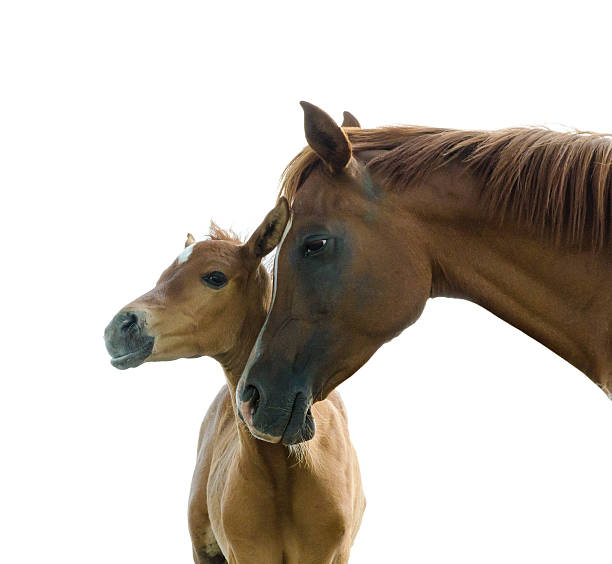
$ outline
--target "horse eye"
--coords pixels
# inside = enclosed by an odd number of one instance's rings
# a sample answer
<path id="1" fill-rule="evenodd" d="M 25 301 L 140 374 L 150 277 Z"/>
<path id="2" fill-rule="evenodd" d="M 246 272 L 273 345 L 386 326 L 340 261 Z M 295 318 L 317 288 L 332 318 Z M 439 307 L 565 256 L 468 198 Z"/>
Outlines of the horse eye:
<path id="1" fill-rule="evenodd" d="M 305 256 L 310 256 L 317 253 L 321 251 L 326 247 L 328 240 L 326 239 L 321 239 L 317 240 L 310 241 L 305 243 L 304 248 L 305 246 Z"/>
<path id="2" fill-rule="evenodd" d="M 227 278 L 223 272 L 217 271 L 213 271 L 202 276 L 201 278 L 204 283 L 210 287 L 214 289 L 219 289 L 227 284 Z"/>

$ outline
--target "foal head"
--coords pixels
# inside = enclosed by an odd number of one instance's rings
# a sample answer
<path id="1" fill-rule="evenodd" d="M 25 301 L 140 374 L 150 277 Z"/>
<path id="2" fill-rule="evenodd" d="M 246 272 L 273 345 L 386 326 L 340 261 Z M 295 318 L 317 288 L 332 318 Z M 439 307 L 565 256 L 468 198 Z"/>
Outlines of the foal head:
<path id="1" fill-rule="evenodd" d="M 289 215 L 287 201 L 283 197 L 244 245 L 235 237 L 215 227 L 209 240 L 197 242 L 189 235 L 182 252 L 163 273 L 153 289 L 130 303 L 117 313 L 106 328 L 104 336 L 107 349 L 112 358 L 110 363 L 118 369 L 134 368 L 145 362 L 209 356 L 221 359 L 231 357 L 237 347 L 247 346 L 247 354 L 265 316 L 269 300 L 271 282 L 261 259 L 276 246 L 286 225 Z M 250 329 L 251 334 L 243 334 Z M 250 342 L 240 342 L 250 338 Z"/>

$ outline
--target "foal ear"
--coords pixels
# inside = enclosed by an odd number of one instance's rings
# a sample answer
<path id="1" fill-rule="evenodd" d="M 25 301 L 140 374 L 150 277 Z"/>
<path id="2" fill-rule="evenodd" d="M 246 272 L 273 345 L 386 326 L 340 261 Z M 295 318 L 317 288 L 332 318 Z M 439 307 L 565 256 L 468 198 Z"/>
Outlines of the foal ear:
<path id="1" fill-rule="evenodd" d="M 279 200 L 275 208 L 268 213 L 264 220 L 251 236 L 244 246 L 249 256 L 259 260 L 270 252 L 277 246 L 281 239 L 290 215 L 289 206 L 286 198 L 282 197 Z"/>
<path id="2" fill-rule="evenodd" d="M 304 111 L 304 122 L 306 139 L 309 145 L 328 166 L 332 172 L 338 172 L 344 169 L 348 165 L 352 152 L 350 143 L 345 133 L 328 114 L 316 106 L 307 102 L 302 101 L 300 103 Z"/>
<path id="3" fill-rule="evenodd" d="M 187 238 L 185 242 L 185 247 L 187 247 L 195 243 L 196 242 L 194 237 L 191 233 L 187 233 Z"/>
<path id="4" fill-rule="evenodd" d="M 359 122 L 355 116 L 349 112 L 344 110 L 343 115 L 343 121 L 341 127 L 345 128 L 346 127 L 350 127 L 361 128 L 361 126 Z"/>

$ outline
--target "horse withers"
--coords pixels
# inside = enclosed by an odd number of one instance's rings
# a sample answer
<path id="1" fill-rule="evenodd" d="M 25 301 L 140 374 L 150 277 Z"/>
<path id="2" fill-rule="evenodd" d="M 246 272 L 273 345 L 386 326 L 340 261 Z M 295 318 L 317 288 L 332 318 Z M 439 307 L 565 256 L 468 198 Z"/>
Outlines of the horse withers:
<path id="1" fill-rule="evenodd" d="M 312 563 L 347 563 L 351 546 L 359 528 L 365 505 L 357 457 L 349 436 L 345 410 L 339 395 L 334 392 L 311 412 L 318 427 L 317 437 L 307 443 L 291 447 L 266 443 L 255 439 L 238 416 L 234 402 L 236 386 L 266 315 L 271 296 L 271 280 L 262 260 L 279 242 L 290 218 L 286 199 L 281 200 L 244 245 L 232 234 L 213 226 L 210 239 L 198 242 L 189 234 L 184 249 L 160 278 L 154 289 L 124 307 L 105 329 L 105 341 L 114 366 L 120 369 L 135 367 L 145 362 L 211 356 L 223 366 L 227 382 L 208 409 L 200 430 L 197 457 L 189 501 L 189 523 L 195 564 L 228 562 L 249 564 L 279 562 Z"/>

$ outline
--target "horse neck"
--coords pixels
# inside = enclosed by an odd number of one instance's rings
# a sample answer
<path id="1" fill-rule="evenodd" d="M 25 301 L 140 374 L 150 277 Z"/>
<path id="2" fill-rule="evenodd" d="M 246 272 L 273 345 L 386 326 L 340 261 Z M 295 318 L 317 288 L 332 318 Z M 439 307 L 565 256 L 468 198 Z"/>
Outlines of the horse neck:
<path id="1" fill-rule="evenodd" d="M 449 179 L 449 175 L 441 174 L 427 188 L 430 197 L 425 197 L 421 188 L 418 203 L 413 199 L 428 244 L 432 267 L 432 296 L 459 297 L 476 303 L 537 340 L 585 373 L 604 389 L 612 390 L 612 302 L 609 298 L 612 288 L 612 268 L 609 254 L 565 249 L 534 236 L 527 235 L 508 220 L 502 227 L 494 226 L 484 216 L 473 180 L 467 179 L 464 184 Z"/>

